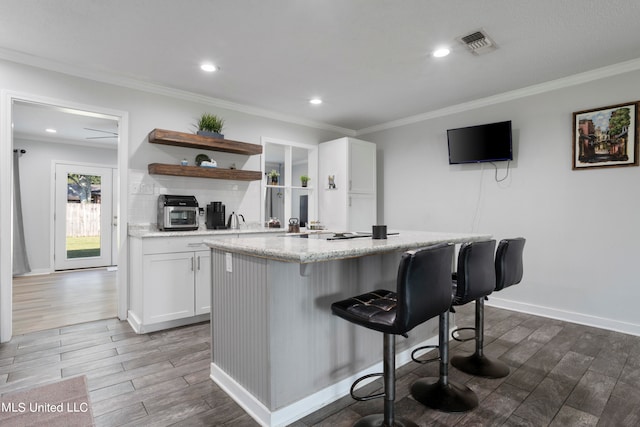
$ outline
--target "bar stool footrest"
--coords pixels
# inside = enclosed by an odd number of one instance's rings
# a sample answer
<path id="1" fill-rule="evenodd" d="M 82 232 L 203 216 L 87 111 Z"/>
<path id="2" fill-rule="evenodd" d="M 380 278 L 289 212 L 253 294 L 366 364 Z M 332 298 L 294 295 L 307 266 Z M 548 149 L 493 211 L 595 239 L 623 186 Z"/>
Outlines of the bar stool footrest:
<path id="1" fill-rule="evenodd" d="M 510 371 L 509 367 L 501 361 L 490 359 L 483 355 L 479 355 L 477 352 L 467 356 L 455 356 L 451 358 L 451 363 L 453 366 L 461 371 L 471 375 L 487 378 L 494 379 L 506 377 Z"/>
<path id="2" fill-rule="evenodd" d="M 440 356 L 435 357 L 430 359 L 422 360 L 419 359 L 414 356 L 418 352 L 429 349 L 439 349 L 439 345 L 428 345 L 426 346 L 422 346 L 417 348 L 412 351 L 411 356 L 412 361 L 421 364 L 425 364 L 440 361 Z"/>
<path id="3" fill-rule="evenodd" d="M 478 406 L 478 399 L 475 393 L 467 386 L 449 381 L 445 383 L 437 379 L 434 381 L 425 378 L 417 381 L 411 386 L 411 394 L 415 400 L 430 408 L 446 412 L 465 412 L 473 409 Z"/>
<path id="4" fill-rule="evenodd" d="M 360 382 L 369 378 L 376 377 L 383 377 L 385 373 L 371 373 L 373 374 L 368 374 L 361 377 L 355 380 L 351 386 L 350 390 L 350 394 L 353 399 L 357 401 L 366 401 L 371 400 L 376 398 L 380 398 L 386 396 L 384 391 L 380 393 L 364 396 L 356 396 L 354 392 L 356 387 Z"/>

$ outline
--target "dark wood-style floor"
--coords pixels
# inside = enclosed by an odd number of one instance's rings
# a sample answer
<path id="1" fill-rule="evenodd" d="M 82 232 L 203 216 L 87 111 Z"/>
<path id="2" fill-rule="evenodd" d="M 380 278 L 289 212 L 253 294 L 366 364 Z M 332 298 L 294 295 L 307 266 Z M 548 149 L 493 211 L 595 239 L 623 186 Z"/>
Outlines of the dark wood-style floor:
<path id="1" fill-rule="evenodd" d="M 419 377 L 436 375 L 437 363 L 427 365 L 409 364 L 398 369 L 397 414 L 413 420 L 422 426 L 640 426 L 640 338 L 613 332 L 500 309 L 486 307 L 486 353 L 509 364 L 512 372 L 506 378 L 495 380 L 472 378 L 451 367 L 450 379 L 467 384 L 476 392 L 481 405 L 470 413 L 448 414 L 426 409 L 408 395 L 409 386 Z M 87 375 L 96 426 L 165 426 L 257 426 L 255 422 L 209 379 L 210 329 L 207 323 L 137 336 L 126 323 L 111 319 L 17 336 L 8 343 L 0 344 L 0 394 L 77 375 Z M 355 402 L 348 396 L 296 422 L 294 426 L 351 426 L 360 416 L 382 411 L 382 401 Z M 473 324 L 473 303 L 458 309 L 458 324 Z M 452 356 L 474 345 L 470 343 L 452 343 Z"/>

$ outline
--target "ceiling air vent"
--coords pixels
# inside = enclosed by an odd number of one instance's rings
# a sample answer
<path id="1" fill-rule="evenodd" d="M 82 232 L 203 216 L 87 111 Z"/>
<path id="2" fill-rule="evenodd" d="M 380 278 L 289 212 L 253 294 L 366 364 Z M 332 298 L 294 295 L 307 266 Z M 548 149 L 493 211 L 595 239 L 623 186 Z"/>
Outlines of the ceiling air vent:
<path id="1" fill-rule="evenodd" d="M 496 49 L 497 47 L 495 44 L 484 31 L 479 30 L 464 36 L 459 37 L 458 40 L 470 50 L 472 54 L 476 55 L 480 55 L 488 53 Z"/>

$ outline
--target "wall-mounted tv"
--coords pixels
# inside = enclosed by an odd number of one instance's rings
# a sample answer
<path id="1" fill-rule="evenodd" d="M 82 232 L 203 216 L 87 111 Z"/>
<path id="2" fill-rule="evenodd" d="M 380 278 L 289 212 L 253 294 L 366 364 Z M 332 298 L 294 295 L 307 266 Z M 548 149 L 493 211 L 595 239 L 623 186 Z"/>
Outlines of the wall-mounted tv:
<path id="1" fill-rule="evenodd" d="M 449 160 L 449 164 L 473 163 L 512 160 L 512 134 L 511 121 L 500 122 L 447 130 Z"/>

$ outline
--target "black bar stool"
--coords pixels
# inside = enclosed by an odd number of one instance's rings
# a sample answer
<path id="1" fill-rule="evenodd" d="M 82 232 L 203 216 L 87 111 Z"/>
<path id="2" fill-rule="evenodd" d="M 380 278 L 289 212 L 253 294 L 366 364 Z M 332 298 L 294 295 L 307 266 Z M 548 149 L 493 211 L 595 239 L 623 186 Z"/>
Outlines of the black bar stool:
<path id="1" fill-rule="evenodd" d="M 413 427 L 417 425 L 411 421 L 395 417 L 395 335 L 402 335 L 406 337 L 408 332 L 416 326 L 448 310 L 451 303 L 451 262 L 455 248 L 448 244 L 440 244 L 417 250 L 404 253 L 401 258 L 398 270 L 396 292 L 385 290 L 379 290 L 333 303 L 331 307 L 333 314 L 354 323 L 383 333 L 383 373 L 364 376 L 355 381 L 351 388 L 351 396 L 357 400 L 368 400 L 379 397 L 384 397 L 384 413 L 370 415 L 362 418 L 354 425 L 358 427 L 373 426 L 402 426 Z M 375 375 L 384 377 L 384 393 L 361 397 L 354 394 L 354 389 L 360 381 Z"/>
<path id="2" fill-rule="evenodd" d="M 501 378 L 509 375 L 509 367 L 504 362 L 487 358 L 483 353 L 484 337 L 484 297 L 476 298 L 475 318 L 475 343 L 475 352 L 468 356 L 454 356 L 451 360 L 451 364 L 458 369 L 466 373 L 477 376 L 489 378 Z M 517 238 L 501 240 L 496 251 L 494 268 L 494 272 L 486 272 L 486 277 L 495 279 L 495 291 L 499 291 L 507 287 L 520 283 L 523 276 L 523 253 L 525 242 L 525 238 Z M 453 331 L 452 336 L 456 339 L 454 334 L 460 330 L 473 328 L 461 328 Z M 457 303 L 454 297 L 454 305 L 462 305 L 469 301 Z M 458 275 L 458 286 L 460 286 L 460 275 Z M 458 272 L 460 274 L 460 262 Z"/>
<path id="3" fill-rule="evenodd" d="M 478 404 L 478 399 L 474 392 L 464 385 L 451 382 L 448 377 L 448 355 L 449 311 L 441 315 L 439 329 L 439 358 L 427 360 L 419 360 L 414 357 L 415 353 L 426 348 L 433 348 L 434 346 L 421 347 L 414 350 L 412 356 L 413 360 L 419 363 L 426 363 L 438 360 L 440 364 L 439 370 L 440 374 L 437 381 L 422 379 L 413 384 L 411 391 L 415 399 L 421 403 L 431 408 L 447 412 L 464 412 L 475 408 Z M 494 255 L 496 240 L 464 243 L 459 251 L 457 272 L 453 276 L 453 296 L 452 305 L 461 305 L 476 300 L 481 300 L 492 292 L 495 286 Z"/>

